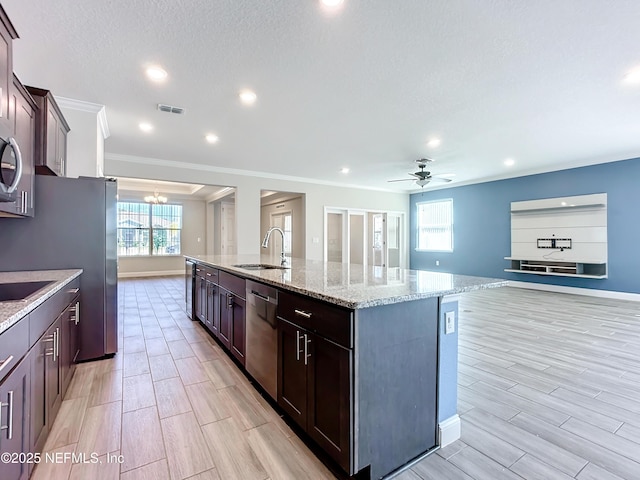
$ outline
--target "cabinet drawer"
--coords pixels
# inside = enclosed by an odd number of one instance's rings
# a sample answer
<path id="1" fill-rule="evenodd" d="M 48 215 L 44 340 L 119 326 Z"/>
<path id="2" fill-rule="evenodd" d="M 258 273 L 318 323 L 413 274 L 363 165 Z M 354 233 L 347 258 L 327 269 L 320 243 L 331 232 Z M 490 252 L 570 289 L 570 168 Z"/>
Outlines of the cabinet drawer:
<path id="1" fill-rule="evenodd" d="M 195 275 L 201 277 L 205 278 L 206 269 L 207 268 L 200 264 L 196 264 L 195 271 Z"/>
<path id="2" fill-rule="evenodd" d="M 16 366 L 27 352 L 29 348 L 29 319 L 27 315 L 7 330 L 0 334 L 0 382 L 4 379 L 9 372 Z"/>
<path id="3" fill-rule="evenodd" d="M 246 284 L 245 279 L 236 276 L 220 270 L 219 275 L 219 284 L 227 290 L 240 297 L 245 299 L 246 293 Z"/>
<path id="4" fill-rule="evenodd" d="M 219 283 L 219 271 L 216 269 L 209 267 L 204 267 L 204 277 L 210 282 L 217 284 Z"/>
<path id="5" fill-rule="evenodd" d="M 80 285 L 80 278 L 77 277 L 35 309 L 29 316 L 29 346 L 33 346 L 41 336 L 73 300 L 78 293 Z"/>
<path id="6" fill-rule="evenodd" d="M 326 338 L 348 348 L 353 348 L 353 315 L 351 311 L 324 302 L 281 290 L 278 296 L 278 316 L 288 321 L 313 331 Z"/>

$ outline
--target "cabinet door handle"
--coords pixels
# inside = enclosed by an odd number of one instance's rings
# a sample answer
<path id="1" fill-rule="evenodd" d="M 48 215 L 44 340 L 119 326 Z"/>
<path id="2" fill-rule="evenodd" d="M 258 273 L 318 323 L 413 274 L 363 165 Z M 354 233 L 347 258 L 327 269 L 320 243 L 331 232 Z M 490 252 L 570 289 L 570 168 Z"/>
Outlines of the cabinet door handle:
<path id="1" fill-rule="evenodd" d="M 80 319 L 80 302 L 78 301 L 75 306 L 74 309 L 75 313 L 75 317 L 70 320 L 73 321 L 74 321 L 76 326 L 77 324 L 78 326 Z"/>
<path id="2" fill-rule="evenodd" d="M 304 361 L 305 365 L 308 365 L 308 359 L 311 355 L 308 352 L 308 345 L 311 341 L 308 337 L 308 336 L 305 332 L 304 337 L 305 340 L 304 345 Z"/>
<path id="3" fill-rule="evenodd" d="M 300 359 L 300 355 L 301 351 L 300 346 L 300 340 L 302 337 L 302 336 L 298 330 L 296 330 L 296 360 L 299 361 Z"/>
<path id="4" fill-rule="evenodd" d="M 74 289 L 70 289 L 66 292 L 70 294 L 75 294 L 79 292 L 79 288 L 72 288 Z"/>
<path id="5" fill-rule="evenodd" d="M 53 361 L 56 362 L 59 356 L 59 327 L 57 327 L 55 332 L 54 333 L 54 344 L 53 349 L 54 356 Z"/>
<path id="6" fill-rule="evenodd" d="M 14 392 L 9 390 L 8 395 L 8 403 L 0 403 L 0 411 L 4 407 L 8 407 L 8 421 L 6 426 L 0 426 L 0 430 L 7 430 L 7 440 L 11 440 L 13 435 L 13 396 Z"/>
<path id="7" fill-rule="evenodd" d="M 311 318 L 312 314 L 301 310 L 295 309 L 294 310 L 295 314 L 303 317 L 308 319 Z"/>
<path id="8" fill-rule="evenodd" d="M 3 361 L 0 365 L 0 372 L 8 365 L 10 364 L 14 357 L 15 356 L 11 355 Z"/>
<path id="9" fill-rule="evenodd" d="M 234 298 L 232 294 L 228 293 L 227 294 L 227 306 L 228 308 L 232 308 L 234 303 Z"/>

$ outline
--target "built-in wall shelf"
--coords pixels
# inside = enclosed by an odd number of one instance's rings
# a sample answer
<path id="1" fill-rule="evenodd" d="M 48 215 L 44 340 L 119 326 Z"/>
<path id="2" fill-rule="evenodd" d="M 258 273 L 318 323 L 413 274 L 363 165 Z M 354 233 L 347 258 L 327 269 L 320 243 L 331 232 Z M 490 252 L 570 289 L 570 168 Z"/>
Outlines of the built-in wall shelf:
<path id="1" fill-rule="evenodd" d="M 570 277 L 598 279 L 603 279 L 607 278 L 607 267 L 606 263 L 594 262 L 594 263 L 539 260 L 531 260 L 515 259 L 511 257 L 504 258 L 511 261 L 511 267 L 504 270 L 506 272 L 545 275 L 563 276 Z"/>

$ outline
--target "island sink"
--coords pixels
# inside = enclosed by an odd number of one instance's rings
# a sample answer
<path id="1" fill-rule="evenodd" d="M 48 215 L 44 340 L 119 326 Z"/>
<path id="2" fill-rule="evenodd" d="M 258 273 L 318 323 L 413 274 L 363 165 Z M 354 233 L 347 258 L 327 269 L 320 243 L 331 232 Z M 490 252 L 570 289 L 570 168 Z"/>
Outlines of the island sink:
<path id="1" fill-rule="evenodd" d="M 48 281 L 35 281 L 33 282 L 7 283 L 0 284 L 0 302 L 9 301 L 19 301 L 27 298 L 34 293 L 54 282 Z"/>

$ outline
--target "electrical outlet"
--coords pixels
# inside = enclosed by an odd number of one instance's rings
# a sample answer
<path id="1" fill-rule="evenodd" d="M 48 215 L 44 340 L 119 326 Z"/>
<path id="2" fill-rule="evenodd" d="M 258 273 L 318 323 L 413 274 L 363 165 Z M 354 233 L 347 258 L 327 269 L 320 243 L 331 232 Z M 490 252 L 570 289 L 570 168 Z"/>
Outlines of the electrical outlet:
<path id="1" fill-rule="evenodd" d="M 455 311 L 451 311 L 449 312 L 445 312 L 445 334 L 451 334 L 455 333 Z"/>
<path id="2" fill-rule="evenodd" d="M 439 266 L 440 264 L 439 260 L 436 260 L 435 263 L 436 266 Z"/>
<path id="3" fill-rule="evenodd" d="M 314 244 L 318 244 L 320 240 L 318 237 L 312 237 L 312 243 Z"/>

